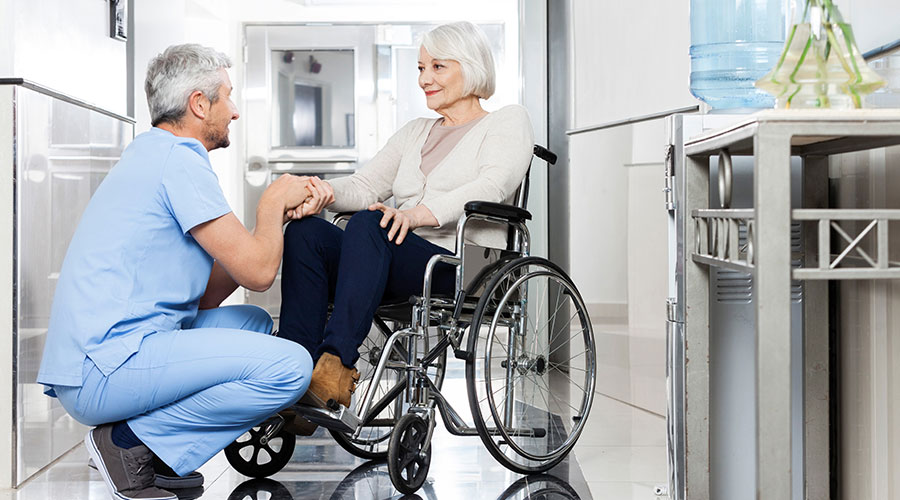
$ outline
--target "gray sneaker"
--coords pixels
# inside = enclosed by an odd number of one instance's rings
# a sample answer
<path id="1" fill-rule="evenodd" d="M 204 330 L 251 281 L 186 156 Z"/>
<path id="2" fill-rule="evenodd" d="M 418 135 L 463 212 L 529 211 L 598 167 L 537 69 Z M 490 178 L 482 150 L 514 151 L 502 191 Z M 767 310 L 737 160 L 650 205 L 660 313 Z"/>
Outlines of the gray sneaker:
<path id="1" fill-rule="evenodd" d="M 194 471 L 184 476 L 179 476 L 161 460 L 154 453 L 153 464 L 155 475 L 154 485 L 160 488 L 171 490 L 189 489 L 193 488 L 202 487 L 204 480 L 203 476 L 199 471 Z M 89 459 L 88 466 L 93 469 L 98 470 L 93 459 Z M 178 495 L 180 500 L 184 500 L 180 491 L 175 493 Z"/>
<path id="2" fill-rule="evenodd" d="M 158 457 L 154 455 L 153 464 L 155 475 L 154 485 L 167 490 L 182 489 L 190 489 L 203 486 L 204 478 L 200 472 L 196 471 L 191 472 L 184 476 L 179 476 L 164 462 Z M 184 492 L 179 491 L 175 493 L 183 500 Z"/>
<path id="3" fill-rule="evenodd" d="M 108 487 L 114 499 L 125 500 L 178 500 L 178 497 L 170 492 L 154 486 L 154 471 L 152 465 L 153 454 L 147 446 L 141 445 L 127 449 L 118 447 L 113 443 L 111 438 L 112 424 L 104 424 L 89 431 L 85 438 L 85 444 L 88 452 Z"/>

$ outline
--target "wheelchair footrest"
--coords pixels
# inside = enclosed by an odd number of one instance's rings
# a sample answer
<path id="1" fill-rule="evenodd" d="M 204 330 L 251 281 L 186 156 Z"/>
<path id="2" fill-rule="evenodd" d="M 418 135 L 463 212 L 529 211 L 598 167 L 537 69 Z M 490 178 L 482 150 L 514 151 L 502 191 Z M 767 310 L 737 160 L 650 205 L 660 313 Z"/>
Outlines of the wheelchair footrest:
<path id="1" fill-rule="evenodd" d="M 299 415 L 313 423 L 330 430 L 347 433 L 352 433 L 356 431 L 361 422 L 360 418 L 351 410 L 342 406 L 335 410 L 308 405 L 302 405 L 298 404 L 293 407 L 294 411 Z"/>
<path id="2" fill-rule="evenodd" d="M 506 429 L 506 434 L 513 437 L 525 437 L 544 438 L 547 434 L 547 430 L 543 428 L 521 429 L 514 428 L 510 429 Z M 492 427 L 488 427 L 487 430 L 488 434 L 492 436 L 498 436 L 502 435 L 499 429 Z"/>

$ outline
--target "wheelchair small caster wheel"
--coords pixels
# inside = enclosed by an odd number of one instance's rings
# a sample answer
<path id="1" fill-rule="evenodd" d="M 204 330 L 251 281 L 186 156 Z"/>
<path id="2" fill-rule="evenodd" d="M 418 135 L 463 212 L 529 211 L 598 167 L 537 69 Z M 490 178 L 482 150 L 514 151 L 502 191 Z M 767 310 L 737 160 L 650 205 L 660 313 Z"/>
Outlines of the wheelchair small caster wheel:
<path id="1" fill-rule="evenodd" d="M 271 419 L 257 426 L 252 428 L 224 449 L 225 456 L 232 467 L 241 474 L 254 478 L 264 478 L 279 472 L 290 461 L 296 444 L 294 435 L 282 429 L 270 437 L 266 437 L 275 426 L 281 422 Z"/>
<path id="2" fill-rule="evenodd" d="M 431 454 L 431 447 L 427 445 L 429 426 L 427 421 L 417 414 L 407 413 L 398 422 L 392 434 L 388 449 L 388 470 L 392 483 L 397 490 L 404 494 L 411 494 L 418 490 L 424 483 L 430 466 Z"/>

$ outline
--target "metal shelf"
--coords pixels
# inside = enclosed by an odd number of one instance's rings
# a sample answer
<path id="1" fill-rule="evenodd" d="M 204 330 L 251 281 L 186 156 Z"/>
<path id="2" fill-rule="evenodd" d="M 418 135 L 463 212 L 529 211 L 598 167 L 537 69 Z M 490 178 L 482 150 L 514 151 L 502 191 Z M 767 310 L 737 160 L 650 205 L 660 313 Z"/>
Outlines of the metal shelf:
<path id="1" fill-rule="evenodd" d="M 828 202 L 828 155 L 864 150 L 900 144 L 900 110 L 878 110 L 767 110 L 749 116 L 745 120 L 684 142 L 684 177 L 679 183 L 684 194 L 684 213 L 691 215 L 683 224 L 685 254 L 690 255 L 683 271 L 685 362 L 684 386 L 686 470 L 686 490 L 701 499 L 709 490 L 710 266 L 752 273 L 756 336 L 756 491 L 760 499 L 791 499 L 793 474 L 802 474 L 807 497 L 828 499 L 830 438 L 829 419 L 828 287 L 824 280 L 851 279 L 900 279 L 900 263 L 890 261 L 889 223 L 900 220 L 900 210 L 856 209 L 830 209 Z M 724 152 L 723 156 L 753 155 L 753 209 L 709 209 L 710 157 Z M 803 374 L 802 470 L 792 468 L 792 404 L 791 361 L 802 348 Z M 791 342 L 792 280 L 803 280 L 802 320 L 804 327 L 801 348 Z M 791 156 L 800 156 L 803 162 L 803 208 L 791 209 Z M 792 246 L 792 225 L 799 220 L 804 227 L 800 254 Z M 728 181 L 723 192 L 730 198 Z"/>
<path id="2" fill-rule="evenodd" d="M 890 250 L 889 221 L 900 221 L 900 210 L 878 209 L 793 209 L 791 213 L 791 220 L 815 223 L 818 247 L 815 253 L 814 267 L 803 267 L 792 270 L 792 278 L 798 280 L 857 280 L 900 279 L 900 263 L 889 261 Z M 755 272 L 754 249 L 754 232 L 756 213 L 754 209 L 695 209 L 691 215 L 694 222 L 694 243 L 691 255 L 693 261 L 700 264 L 750 273 Z M 854 237 L 842 226 L 841 222 L 865 222 L 864 227 Z M 875 256 L 870 256 L 863 247 L 863 243 L 870 234 L 874 238 Z M 832 253 L 832 238 L 836 234 L 846 246 L 837 254 Z M 746 232 L 745 242 L 741 242 L 740 231 L 742 227 Z"/>

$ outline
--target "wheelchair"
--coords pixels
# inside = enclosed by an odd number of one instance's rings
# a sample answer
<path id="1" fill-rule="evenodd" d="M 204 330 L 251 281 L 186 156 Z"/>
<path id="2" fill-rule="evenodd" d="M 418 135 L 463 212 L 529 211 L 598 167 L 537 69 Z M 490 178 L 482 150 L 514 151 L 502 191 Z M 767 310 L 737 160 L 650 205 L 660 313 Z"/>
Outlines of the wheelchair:
<path id="1" fill-rule="evenodd" d="M 562 269 L 546 259 L 529 255 L 529 233 L 525 223 L 532 216 L 526 209 L 529 178 L 527 173 L 512 205 L 476 201 L 467 203 L 457 226 L 456 255 L 434 255 L 426 266 L 422 295 L 411 297 L 408 303 L 384 305 L 378 309 L 369 334 L 361 346 L 357 368 L 362 374 L 348 409 L 329 401 L 324 408 L 295 404 L 295 412 L 328 430 L 340 446 L 363 459 L 386 459 L 391 482 L 401 493 L 412 494 L 424 484 L 431 461 L 431 441 L 438 413 L 450 435 L 478 436 L 492 456 L 509 470 L 526 475 L 545 472 L 566 458 L 581 434 L 593 402 L 596 368 L 595 345 L 591 323 L 584 303 L 574 284 Z M 241 474 L 259 478 L 275 474 L 291 460 L 296 437 L 283 429 L 284 420 L 277 414 L 244 434 L 224 450 L 229 463 Z M 448 352 L 464 363 L 466 391 L 472 419 L 461 417 L 441 391 L 448 365 Z M 509 236 L 506 250 L 490 250 L 465 245 L 466 228 L 475 221 L 505 226 Z M 431 278 L 434 268 L 442 262 L 456 267 L 455 295 L 446 297 L 432 295 Z M 533 154 L 553 165 L 557 156 L 536 144 Z M 489 260 L 488 264 L 473 272 L 471 262 Z"/>

